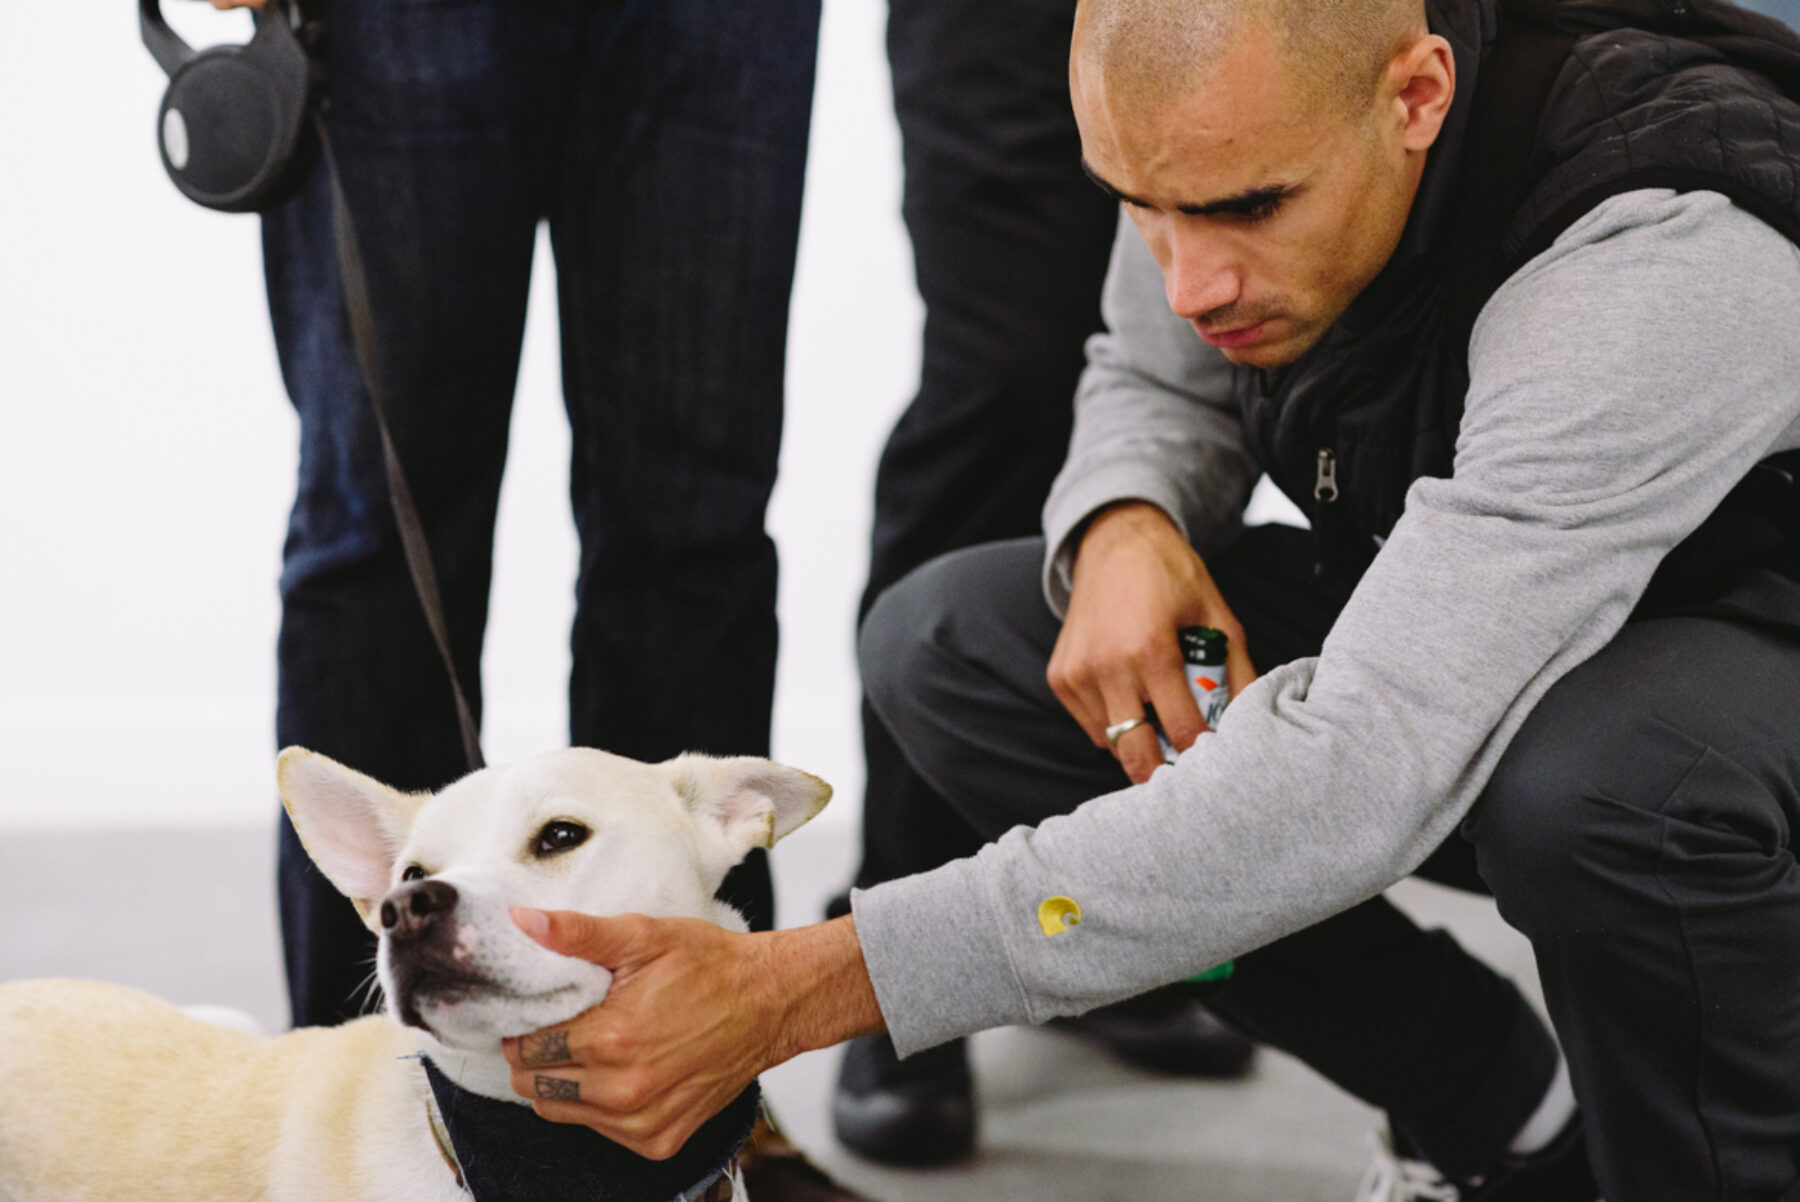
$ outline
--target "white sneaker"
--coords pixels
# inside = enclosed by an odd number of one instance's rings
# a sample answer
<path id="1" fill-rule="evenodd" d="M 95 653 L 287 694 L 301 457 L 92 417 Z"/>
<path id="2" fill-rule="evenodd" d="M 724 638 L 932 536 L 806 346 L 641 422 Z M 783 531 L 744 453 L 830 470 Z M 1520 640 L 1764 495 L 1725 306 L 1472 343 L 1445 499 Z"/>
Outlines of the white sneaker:
<path id="1" fill-rule="evenodd" d="M 1373 1138 L 1376 1145 L 1373 1158 L 1356 1195 L 1355 1202 L 1462 1202 L 1462 1191 L 1428 1162 L 1401 1157 L 1395 1152 L 1389 1132 L 1384 1128 Z"/>
<path id="2" fill-rule="evenodd" d="M 1375 1137 L 1376 1151 L 1356 1198 L 1356 1202 L 1599 1202 L 1599 1193 L 1588 1162 L 1580 1117 L 1576 1114 L 1548 1148 L 1530 1157 L 1508 1157 L 1492 1173 L 1460 1182 L 1446 1177 L 1428 1162 L 1397 1152 L 1391 1133 L 1385 1128 Z"/>

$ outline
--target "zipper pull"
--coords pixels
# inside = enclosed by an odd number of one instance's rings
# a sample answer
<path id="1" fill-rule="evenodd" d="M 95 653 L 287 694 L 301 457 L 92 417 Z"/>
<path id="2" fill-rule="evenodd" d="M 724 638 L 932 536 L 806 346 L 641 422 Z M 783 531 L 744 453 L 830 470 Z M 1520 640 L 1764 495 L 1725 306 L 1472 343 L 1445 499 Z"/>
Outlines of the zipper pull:
<path id="1" fill-rule="evenodd" d="M 1314 493 L 1315 499 L 1323 503 L 1332 503 L 1338 499 L 1339 491 L 1336 475 L 1336 460 L 1334 452 L 1329 449 L 1320 449 L 1317 454 L 1317 472 Z"/>

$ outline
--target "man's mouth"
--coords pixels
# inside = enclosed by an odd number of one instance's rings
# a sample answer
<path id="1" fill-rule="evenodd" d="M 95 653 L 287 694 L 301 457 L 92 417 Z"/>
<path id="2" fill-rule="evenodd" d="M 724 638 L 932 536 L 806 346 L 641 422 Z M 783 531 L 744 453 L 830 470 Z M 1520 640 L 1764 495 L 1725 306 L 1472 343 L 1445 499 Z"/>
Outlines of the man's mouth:
<path id="1" fill-rule="evenodd" d="M 1214 347 L 1227 350 L 1238 349 L 1251 345 L 1262 339 L 1269 321 L 1265 320 L 1254 324 L 1223 330 L 1203 328 L 1196 323 L 1194 328 L 1201 339 Z"/>

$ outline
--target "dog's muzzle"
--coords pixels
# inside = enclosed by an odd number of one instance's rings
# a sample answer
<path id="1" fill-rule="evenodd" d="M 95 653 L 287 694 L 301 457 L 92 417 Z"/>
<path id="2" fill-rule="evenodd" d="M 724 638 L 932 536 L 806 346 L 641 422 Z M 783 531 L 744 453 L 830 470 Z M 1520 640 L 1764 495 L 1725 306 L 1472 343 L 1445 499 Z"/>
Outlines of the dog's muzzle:
<path id="1" fill-rule="evenodd" d="M 414 940 L 441 928 L 457 904 L 459 895 L 454 886 L 440 880 L 426 879 L 404 884 L 387 895 L 380 906 L 380 918 L 383 929 L 390 939 L 401 941 Z"/>
<path id="2" fill-rule="evenodd" d="M 459 891 L 451 884 L 434 878 L 404 883 L 384 897 L 379 909 L 385 958 L 392 977 L 390 992 L 396 1015 L 403 1024 L 429 1030 L 419 1009 L 422 1000 L 450 1001 L 493 986 L 485 976 L 473 970 L 457 945 Z"/>

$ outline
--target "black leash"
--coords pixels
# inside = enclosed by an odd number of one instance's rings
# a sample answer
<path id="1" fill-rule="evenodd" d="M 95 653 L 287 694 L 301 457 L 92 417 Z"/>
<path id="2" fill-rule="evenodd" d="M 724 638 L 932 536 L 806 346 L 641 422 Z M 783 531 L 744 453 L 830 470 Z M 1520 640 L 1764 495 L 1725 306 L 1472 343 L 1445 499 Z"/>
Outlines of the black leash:
<path id="1" fill-rule="evenodd" d="M 439 588 L 426 536 L 387 421 L 381 388 L 376 338 L 360 245 L 322 112 L 315 108 L 311 115 L 330 181 L 338 263 L 353 341 L 381 441 L 390 498 L 405 561 L 428 626 L 451 684 L 464 751 L 471 772 L 484 767 L 476 721 L 453 660 Z"/>

